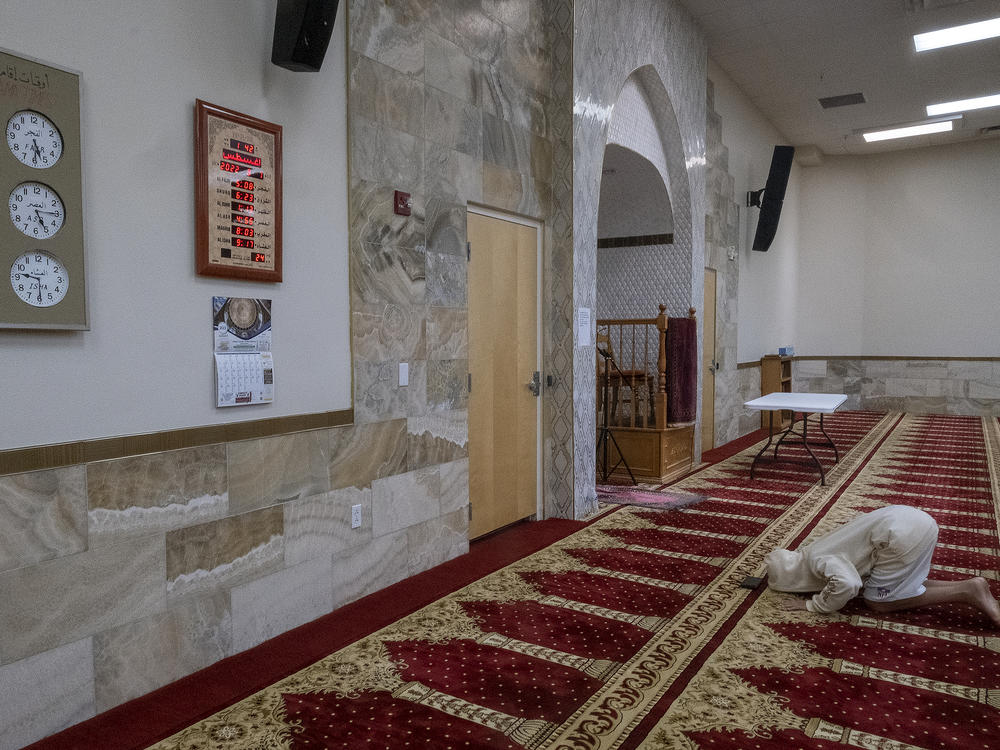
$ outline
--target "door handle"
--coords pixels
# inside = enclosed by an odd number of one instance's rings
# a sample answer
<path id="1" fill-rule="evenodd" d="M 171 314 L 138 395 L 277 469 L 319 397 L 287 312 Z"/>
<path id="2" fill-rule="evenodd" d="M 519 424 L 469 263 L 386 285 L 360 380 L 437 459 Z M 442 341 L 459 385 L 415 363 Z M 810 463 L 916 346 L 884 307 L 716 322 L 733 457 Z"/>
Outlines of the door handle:
<path id="1" fill-rule="evenodd" d="M 540 371 L 535 371 L 533 374 L 532 381 L 527 384 L 528 388 L 536 398 L 540 395 L 541 385 Z"/>

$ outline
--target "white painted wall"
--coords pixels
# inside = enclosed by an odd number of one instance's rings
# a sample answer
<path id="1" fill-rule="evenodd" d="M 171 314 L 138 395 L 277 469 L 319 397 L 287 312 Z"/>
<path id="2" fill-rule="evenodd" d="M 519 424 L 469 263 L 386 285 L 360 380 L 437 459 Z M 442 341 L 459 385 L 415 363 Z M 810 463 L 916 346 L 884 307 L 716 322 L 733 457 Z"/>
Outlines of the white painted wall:
<path id="1" fill-rule="evenodd" d="M 798 276 L 799 167 L 793 164 L 777 233 L 768 252 L 755 252 L 750 249 L 759 209 L 740 207 L 743 217 L 739 255 L 738 330 L 737 357 L 740 362 L 758 360 L 763 354 L 776 353 L 778 346 L 794 345 L 798 351 L 794 313 L 797 304 Z M 745 203 L 745 192 L 763 188 L 767 178 L 774 146 L 787 144 L 787 140 L 769 123 L 723 71 L 709 59 L 708 74 L 714 85 L 714 109 L 722 118 L 722 139 L 728 150 L 729 170 L 734 179 L 735 198 L 739 204 Z"/>
<path id="2" fill-rule="evenodd" d="M 1000 316 L 997 311 L 997 290 L 1000 286 L 1000 266 L 997 255 L 1000 232 L 1000 140 L 994 139 L 862 156 L 828 157 L 820 166 L 802 169 L 801 257 L 798 353 L 824 355 L 995 356 L 1000 349 Z"/>
<path id="3" fill-rule="evenodd" d="M 351 405 L 349 334 L 345 43 L 346 13 L 342 7 L 321 73 L 293 73 L 270 64 L 275 0 L 168 2 L 5 0 L 0 15 L 0 48 L 81 73 L 85 220 L 90 332 L 0 332 L 0 449 L 347 408 Z M 193 108 L 197 98 L 283 125 L 283 283 L 263 284 L 200 277 L 194 273 Z M 224 409 L 214 407 L 211 312 L 212 295 L 272 297 L 276 396 L 274 404 Z"/>

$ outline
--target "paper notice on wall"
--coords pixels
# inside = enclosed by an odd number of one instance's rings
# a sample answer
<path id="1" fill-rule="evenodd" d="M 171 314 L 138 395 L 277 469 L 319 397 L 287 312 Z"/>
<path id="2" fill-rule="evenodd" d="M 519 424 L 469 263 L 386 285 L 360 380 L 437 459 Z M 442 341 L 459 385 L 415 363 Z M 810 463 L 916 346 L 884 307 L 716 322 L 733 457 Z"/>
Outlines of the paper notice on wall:
<path id="1" fill-rule="evenodd" d="M 274 367 L 271 349 L 272 325 L 271 315 L 272 303 L 271 299 L 213 297 L 213 326 L 218 407 L 238 406 L 274 402 Z"/>
<path id="2" fill-rule="evenodd" d="M 256 353 L 227 354 L 215 353 L 217 381 L 217 406 L 222 407 L 266 403 L 273 402 L 273 361 L 271 352 L 254 352 Z"/>
<path id="3" fill-rule="evenodd" d="M 577 316 L 578 332 L 577 343 L 578 347 L 587 347 L 591 345 L 591 312 L 590 308 L 579 307 Z"/>

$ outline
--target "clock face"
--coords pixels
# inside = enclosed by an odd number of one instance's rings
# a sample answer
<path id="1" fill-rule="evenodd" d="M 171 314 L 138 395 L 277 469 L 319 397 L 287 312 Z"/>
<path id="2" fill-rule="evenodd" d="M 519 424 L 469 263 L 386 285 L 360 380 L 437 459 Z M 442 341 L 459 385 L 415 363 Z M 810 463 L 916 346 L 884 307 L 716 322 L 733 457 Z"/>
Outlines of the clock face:
<path id="1" fill-rule="evenodd" d="M 12 115 L 7 123 L 6 132 L 7 144 L 12 154 L 22 163 L 30 167 L 42 169 L 54 166 L 61 156 L 63 151 L 63 140 L 58 128 L 45 116 L 33 110 L 21 110 Z"/>
<path id="2" fill-rule="evenodd" d="M 17 257 L 10 268 L 10 284 L 16 295 L 24 302 L 35 307 L 48 307 L 56 305 L 65 297 L 69 284 L 69 276 L 61 261 L 54 254 L 41 250 L 32 250 Z"/>
<path id="3" fill-rule="evenodd" d="M 35 182 L 25 182 L 16 186 L 9 196 L 9 216 L 15 227 L 24 234 L 30 237 L 45 239 L 53 236 L 63 225 L 65 218 L 65 211 L 62 200 L 54 190 L 43 183 Z"/>

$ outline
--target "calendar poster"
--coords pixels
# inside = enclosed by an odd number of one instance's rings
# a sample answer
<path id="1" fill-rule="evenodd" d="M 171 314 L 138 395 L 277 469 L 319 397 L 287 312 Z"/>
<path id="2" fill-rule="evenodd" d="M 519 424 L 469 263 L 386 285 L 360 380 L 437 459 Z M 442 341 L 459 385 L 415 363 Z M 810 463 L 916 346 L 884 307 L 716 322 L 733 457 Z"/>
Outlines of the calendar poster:
<path id="1" fill-rule="evenodd" d="M 222 407 L 269 403 L 273 401 L 273 356 L 271 350 L 271 299 L 213 297 L 213 323 L 217 400 L 217 406 Z"/>

